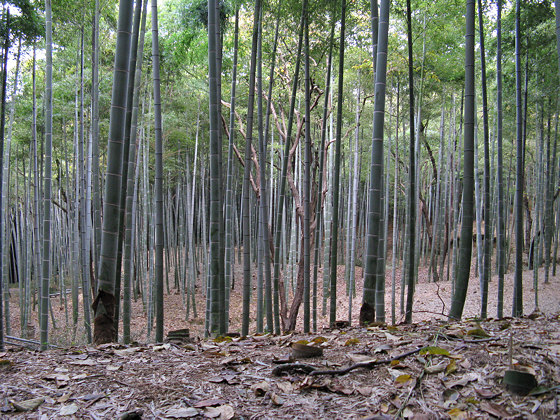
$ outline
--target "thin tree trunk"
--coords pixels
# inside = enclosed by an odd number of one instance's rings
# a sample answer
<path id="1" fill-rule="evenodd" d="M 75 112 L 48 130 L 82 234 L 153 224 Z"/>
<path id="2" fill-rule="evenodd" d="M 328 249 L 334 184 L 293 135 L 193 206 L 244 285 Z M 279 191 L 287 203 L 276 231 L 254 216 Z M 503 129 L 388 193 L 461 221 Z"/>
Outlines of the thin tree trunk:
<path id="1" fill-rule="evenodd" d="M 243 190 L 243 252 L 244 277 L 243 286 L 243 312 L 242 335 L 247 335 L 249 328 L 250 294 L 251 292 L 251 273 L 250 250 L 251 248 L 249 203 L 250 189 L 251 150 L 253 126 L 253 119 L 255 87 L 255 79 L 259 31 L 259 24 L 261 13 L 261 0 L 256 0 L 255 5 L 252 38 L 252 44 L 249 79 L 249 96 L 247 116 L 247 129 L 245 151 L 245 158 Z"/>
<path id="2" fill-rule="evenodd" d="M 395 126 L 396 130 L 394 166 L 394 180 L 393 203 L 392 243 L 392 265 L 391 282 L 392 286 L 391 291 L 391 319 L 392 325 L 396 325 L 396 305 L 395 301 L 396 283 L 396 275 L 398 231 L 397 229 L 398 219 L 398 191 L 399 173 L 398 169 L 399 163 L 399 151 L 398 146 L 399 134 L 400 100 L 400 81 L 397 79 L 397 93 L 396 116 L 396 122 Z"/>
<path id="3" fill-rule="evenodd" d="M 8 130 L 6 141 L 3 152 L 5 156 L 2 169 L 4 173 L 2 179 L 3 184 L 2 191 L 2 204 L 3 208 L 1 213 L 4 217 L 4 228 L 0 233 L 5 236 L 4 243 L 10 244 L 11 229 L 9 228 L 10 222 L 8 196 L 9 180 L 10 170 L 9 172 L 10 162 L 12 137 L 14 117 L 15 105 L 14 99 L 17 92 L 20 63 L 21 49 L 21 38 L 19 38 L 16 59 L 16 66 L 14 75 L 14 79 L 12 91 L 12 100 L 10 104 Z M 5 329 L 6 335 L 11 335 L 10 311 L 10 307 L 9 303 L 10 299 L 9 287 L 4 288 L 4 307 Z M 3 259 L 2 263 L 4 267 L 4 272 L 9 274 L 9 266 L 10 246 L 7 246 L 4 253 L 2 255 Z M 19 195 L 16 192 L 16 197 Z"/>
<path id="4" fill-rule="evenodd" d="M 9 9 L 6 9 L 6 31 L 3 54 L 2 69 L 2 83 L 0 121 L 0 190 L 3 188 L 3 172 L 1 168 L 3 168 L 4 142 L 5 120 L 6 90 L 8 53 L 9 51 L 9 20 L 10 16 Z M 5 337 L 6 333 L 5 329 L 3 287 L 9 288 L 9 284 L 4 286 L 4 280 L 3 265 L 0 263 L 0 351 L 4 350 Z M 0 255 L 2 255 L 4 245 L 2 236 L 4 215 L 2 212 L 3 203 L 0 203 Z M 0 191 L 0 202 L 2 199 L 2 195 L 3 191 Z M 47 4 L 50 6 L 49 0 L 46 0 Z M 50 9 L 47 17 L 50 18 Z M 47 24 L 50 25 L 50 20 Z"/>
<path id="5" fill-rule="evenodd" d="M 43 234 L 41 296 L 40 335 L 41 349 L 45 351 L 48 347 L 48 319 L 49 297 L 49 286 L 51 263 L 50 257 L 51 211 L 52 153 L 52 97 L 52 20 L 51 16 L 52 10 L 50 0 L 46 0 L 45 4 L 46 12 L 46 65 L 45 82 L 46 86 L 45 95 L 46 99 L 45 122 L 45 148 L 43 204 Z"/>
<path id="6" fill-rule="evenodd" d="M 541 236 L 542 230 L 541 220 L 543 197 L 544 192 L 542 188 L 543 182 L 543 159 L 544 137 L 544 105 L 541 101 L 537 101 L 536 111 L 537 123 L 536 125 L 538 133 L 538 144 L 536 144 L 536 153 L 535 158 L 536 162 L 535 169 L 535 197 L 534 201 L 535 215 L 535 226 L 529 254 L 529 261 L 530 265 L 532 256 L 533 280 L 534 300 L 535 310 L 537 311 L 539 307 L 538 298 L 538 271 L 540 266 L 541 256 L 540 248 L 542 243 Z"/>
<path id="7" fill-rule="evenodd" d="M 266 114 L 266 119 L 264 137 L 262 134 L 262 58 L 259 61 L 258 67 L 259 73 L 259 99 L 259 156 L 261 157 L 259 165 L 260 177 L 260 214 L 262 241 L 262 247 L 264 267 L 264 283 L 265 287 L 264 294 L 264 302 L 266 310 L 267 330 L 272 333 L 274 327 L 273 310 L 273 299 L 270 260 L 270 247 L 269 226 L 267 217 L 269 209 L 268 194 L 268 184 L 266 178 L 266 159 L 268 138 L 270 123 L 271 103 L 273 82 L 280 21 L 279 15 L 277 19 L 276 26 L 269 79 L 268 100 Z M 259 55 L 262 55 L 262 32 L 259 40 Z M 261 30 L 262 31 L 262 22 L 260 22 Z"/>
<path id="8" fill-rule="evenodd" d="M 409 149 L 409 190 L 408 199 L 407 236 L 408 234 L 406 261 L 407 270 L 406 283 L 408 291 L 407 296 L 405 318 L 406 323 L 412 323 L 412 313 L 414 290 L 415 286 L 414 265 L 416 226 L 416 204 L 415 200 L 416 170 L 416 153 L 414 139 L 414 128 L 415 124 L 414 117 L 414 100 L 413 61 L 412 38 L 412 28 L 411 7 L 410 0 L 407 0 L 407 32 L 408 54 L 409 97 L 409 128 L 410 132 Z"/>
<path id="9" fill-rule="evenodd" d="M 340 31 L 339 67 L 338 76 L 338 92 L 337 115 L 335 146 L 335 155 L 333 181 L 333 208 L 332 221 L 330 282 L 330 302 L 329 323 L 332 327 L 336 320 L 337 279 L 338 255 L 339 206 L 340 184 L 340 167 L 341 153 L 342 131 L 343 95 L 344 57 L 345 38 L 346 16 L 346 0 L 342 0 L 341 12 Z"/>
<path id="10" fill-rule="evenodd" d="M 489 139 L 488 105 L 487 94 L 486 71 L 486 64 L 484 40 L 483 12 L 482 5 L 482 0 L 478 0 L 479 33 L 480 41 L 481 67 L 482 103 L 483 109 L 484 157 L 484 246 L 483 275 L 481 279 L 481 318 L 486 320 L 487 316 L 488 290 L 488 284 L 490 280 L 492 248 L 492 240 L 493 232 L 490 205 L 490 162 Z"/>
<path id="11" fill-rule="evenodd" d="M 91 100 L 92 104 L 91 127 L 93 139 L 92 152 L 93 194 L 92 192 L 93 201 L 94 251 L 93 256 L 95 271 L 94 269 L 95 277 L 92 281 L 96 282 L 98 275 L 100 252 L 102 222 L 101 221 L 101 203 L 99 157 L 99 7 L 99 0 L 95 0 L 93 17 L 92 38 L 92 87 Z"/>
<path id="12" fill-rule="evenodd" d="M 385 112 L 386 74 L 387 58 L 389 6 L 388 1 L 382 0 L 379 24 L 379 37 L 376 61 L 375 99 L 371 161 L 368 198 L 369 199 L 367 221 L 368 219 L 367 244 L 364 261 L 364 284 L 363 299 L 360 314 L 360 324 L 372 323 L 375 319 L 383 323 L 385 319 L 384 296 L 384 287 L 377 280 L 379 251 L 378 246 L 383 208 L 381 204 L 382 198 L 383 162 L 383 135 Z"/>
<path id="13" fill-rule="evenodd" d="M 483 262 L 484 254 L 482 232 L 482 206 L 479 175 L 478 154 L 478 133 L 475 129 L 474 141 L 474 176 L 475 198 L 474 206 L 475 206 L 476 232 L 476 264 L 475 275 L 479 277 L 481 296 L 482 300 L 482 292 L 483 266 L 484 268 Z M 475 103 L 475 120 L 477 119 L 476 115 L 477 107 Z M 475 126 L 478 124 L 477 120 Z"/>
<path id="14" fill-rule="evenodd" d="M 443 101 L 441 110 L 440 127 L 440 142 L 437 169 L 438 178 L 437 181 L 435 195 L 434 222 L 432 226 L 432 235 L 433 241 L 431 249 L 430 267 L 432 271 L 433 281 L 435 282 L 439 281 L 438 268 L 438 259 L 441 252 L 441 239 L 442 226 L 440 222 L 441 218 L 441 192 L 443 175 L 442 177 L 442 162 L 445 151 L 444 140 L 445 116 L 445 101 Z"/>
<path id="15" fill-rule="evenodd" d="M 326 316 L 327 310 L 327 299 L 329 295 L 331 264 L 330 266 L 332 219 L 332 199 L 334 164 L 334 147 L 326 147 L 327 159 L 327 167 L 326 171 L 327 179 L 325 203 L 324 209 L 325 229 L 324 247 L 323 282 L 323 301 L 322 312 L 323 316 Z M 329 139 L 334 138 L 333 133 L 333 121 L 334 117 L 332 112 L 330 112 L 329 121 Z M 332 109 L 332 93 L 329 99 L 329 105 Z M 334 84 L 334 74 L 331 78 L 330 84 Z M 333 27 L 336 23 L 336 19 L 333 14 Z"/>
<path id="16" fill-rule="evenodd" d="M 310 264 L 310 213 L 311 169 L 311 137 L 310 94 L 311 96 L 309 53 L 309 12 L 307 8 L 304 9 L 304 29 L 305 33 L 304 40 L 305 80 L 305 131 L 304 154 L 303 198 L 303 206 L 304 210 L 303 225 L 303 274 L 304 290 L 303 292 L 304 312 L 303 326 L 305 334 L 310 332 Z M 307 1 L 303 4 L 307 7 Z"/>
<path id="17" fill-rule="evenodd" d="M 163 295 L 164 291 L 163 278 L 163 248 L 164 244 L 163 209 L 163 150 L 160 82 L 159 44 L 158 33 L 157 0 L 152 0 L 152 67 L 153 73 L 154 107 L 155 157 L 155 282 L 156 342 L 163 343 L 164 315 L 164 302 Z"/>
<path id="18" fill-rule="evenodd" d="M 329 42 L 329 50 L 327 62 L 327 73 L 325 81 L 324 104 L 321 128 L 321 143 L 319 151 L 319 172 L 317 194 L 316 218 L 315 242 L 313 284 L 313 331 L 317 331 L 317 295 L 318 291 L 317 282 L 319 259 L 321 224 L 321 209 L 323 208 L 324 186 L 324 170 L 327 151 L 325 143 L 327 128 L 327 119 L 329 104 L 331 80 L 332 57 L 334 32 L 336 19 L 331 15 L 331 26 Z M 327 226 L 328 222 L 325 216 L 325 235 L 324 239 L 325 249 L 325 255 L 328 244 L 327 231 L 331 226 Z M 323 309 L 326 309 L 326 291 L 324 288 L 323 293 Z M 325 277 L 328 269 L 327 265 L 323 264 L 323 273 Z M 324 311 L 323 315 L 327 314 Z"/>
<path id="19" fill-rule="evenodd" d="M 274 301 L 275 334 L 280 334 L 280 331 L 286 329 L 286 320 L 285 299 L 281 296 L 283 285 L 280 281 L 280 257 L 282 233 L 285 231 L 282 227 L 283 222 L 285 195 L 287 173 L 291 147 L 291 140 L 298 82 L 300 65 L 300 58 L 303 41 L 303 30 L 304 26 L 303 21 L 304 17 L 302 16 L 299 33 L 298 48 L 295 66 L 295 74 L 293 80 L 287 130 L 282 158 L 282 168 L 278 190 L 274 251 L 274 269 L 273 273 Z M 283 299 L 282 310 L 280 308 L 280 300 Z"/>
<path id="20" fill-rule="evenodd" d="M 84 95 L 84 29 L 82 25 L 81 32 L 79 59 L 80 74 L 77 89 L 76 106 L 77 119 L 76 117 L 78 140 L 78 177 L 76 183 L 76 193 L 79 200 L 78 205 L 79 221 L 78 219 L 79 233 L 79 241 L 81 256 L 81 267 L 82 289 L 84 312 L 84 321 L 88 343 L 91 342 L 91 319 L 89 310 L 91 303 L 90 272 L 90 267 L 89 242 L 90 238 L 87 226 L 88 220 L 86 215 L 88 203 L 86 197 L 85 166 L 85 136 Z"/>
<path id="21" fill-rule="evenodd" d="M 33 215 L 33 245 L 34 289 L 40 289 L 41 274 L 40 266 L 42 259 L 41 255 L 40 226 L 41 225 L 40 218 L 40 176 L 38 168 L 38 155 L 37 132 L 37 118 L 36 95 L 36 49 L 34 43 L 33 52 L 33 76 L 32 123 L 33 157 L 33 175 L 34 192 Z"/>
<path id="22" fill-rule="evenodd" d="M 549 111 L 548 122 L 547 157 L 547 162 L 545 179 L 546 185 L 545 224 L 545 283 L 549 283 L 549 278 L 551 254 L 552 241 L 554 230 L 553 212 L 554 204 L 554 196 L 555 177 L 553 176 L 556 163 L 557 143 L 557 137 L 555 134 L 552 156 L 551 155 L 550 146 L 551 138 L 550 140 L 551 123 L 550 108 Z M 556 114 L 556 123 L 558 120 L 558 114 Z"/>
<path id="23" fill-rule="evenodd" d="M 523 129 L 522 116 L 521 85 L 521 72 L 520 45 L 521 41 L 520 28 L 520 1 L 516 0 L 515 52 L 516 90 L 516 132 L 517 136 L 516 145 L 517 154 L 515 204 L 515 233 L 516 239 L 515 270 L 513 299 L 512 316 L 517 317 L 523 315 L 523 259 L 523 185 L 524 181 L 523 154 Z"/>
<path id="24" fill-rule="evenodd" d="M 503 318 L 503 312 L 504 276 L 505 266 L 505 237 L 504 204 L 503 171 L 503 148 L 502 143 L 503 133 L 502 124 L 503 120 L 502 99 L 502 66 L 501 33 L 501 22 L 502 0 L 497 0 L 497 71 L 496 75 L 497 79 L 497 192 L 498 196 L 497 221 L 497 256 L 498 278 L 498 289 L 497 318 Z"/>
<path id="25" fill-rule="evenodd" d="M 358 204 L 358 195 L 359 179 L 360 175 L 358 161 L 359 135 L 360 128 L 359 121 L 360 93 L 362 89 L 358 83 L 358 91 L 357 95 L 355 119 L 356 129 L 355 127 L 353 158 L 354 163 L 353 168 L 353 175 L 348 177 L 352 180 L 352 187 L 349 192 L 349 201 L 351 204 L 351 211 L 348 212 L 352 220 L 348 224 L 347 230 L 351 233 L 348 247 L 349 249 L 349 256 L 346 263 L 348 270 L 348 295 L 349 303 L 348 320 L 351 325 L 352 321 L 352 312 L 353 300 L 355 293 L 355 264 L 356 252 Z M 352 195 L 350 200 L 350 191 Z"/>
<path id="26" fill-rule="evenodd" d="M 461 235 L 458 268 L 458 275 L 456 281 L 456 286 L 453 294 L 449 319 L 461 319 L 467 291 L 471 264 L 472 246 L 473 202 L 474 158 L 475 91 L 474 86 L 474 43 L 475 9 L 474 0 L 467 0 L 466 20 L 465 51 L 465 90 L 464 157 L 462 213 Z"/>
<path id="27" fill-rule="evenodd" d="M 226 319 L 229 319 L 229 302 L 230 291 L 233 286 L 234 280 L 234 275 L 233 271 L 234 259 L 233 225 L 234 221 L 232 208 L 234 204 L 233 187 L 233 148 L 235 132 L 235 112 L 237 72 L 239 33 L 239 10 L 236 8 L 235 17 L 234 43 L 232 74 L 231 97 L 230 102 L 231 106 L 230 111 L 228 148 L 226 181 L 225 196 L 225 228 L 224 273 L 226 285 L 226 309 L 227 307 Z"/>

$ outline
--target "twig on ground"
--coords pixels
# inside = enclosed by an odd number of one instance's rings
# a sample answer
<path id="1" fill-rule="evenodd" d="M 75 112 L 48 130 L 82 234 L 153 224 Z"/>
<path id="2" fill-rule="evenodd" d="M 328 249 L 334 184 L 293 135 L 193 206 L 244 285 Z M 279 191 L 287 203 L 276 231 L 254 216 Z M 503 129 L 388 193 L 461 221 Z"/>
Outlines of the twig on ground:
<path id="1" fill-rule="evenodd" d="M 426 310 L 412 310 L 413 314 L 422 313 L 426 313 L 434 315 L 442 316 L 446 318 L 448 318 L 449 315 L 442 312 L 438 312 Z"/>
<path id="2" fill-rule="evenodd" d="M 38 341 L 25 339 L 17 337 L 7 335 L 5 338 L 8 343 L 8 344 L 17 346 L 30 348 L 29 345 L 37 346 L 41 346 L 41 343 Z M 53 344 L 48 344 L 49 349 L 50 348 L 61 348 Z M 20 344 L 23 343 L 25 344 Z"/>
<path id="3" fill-rule="evenodd" d="M 418 386 L 422 380 L 425 374 L 426 370 L 424 369 L 423 369 L 419 377 L 415 380 L 414 384 L 409 391 L 406 397 L 397 413 L 396 412 L 395 418 L 399 418 L 406 407 L 407 406 L 414 391 Z"/>
<path id="4" fill-rule="evenodd" d="M 313 374 L 317 369 L 317 368 L 307 364 L 297 363 L 288 363 L 277 366 L 272 370 L 272 374 L 276 376 L 280 376 L 281 374 L 286 372 L 297 373 Z"/>
<path id="5" fill-rule="evenodd" d="M 368 361 L 366 362 L 360 362 L 350 366 L 344 369 L 336 370 L 314 370 L 308 374 L 311 376 L 326 375 L 343 375 L 352 371 L 359 368 L 370 369 L 377 365 L 386 364 L 390 363 L 393 361 L 401 359 L 407 357 L 420 351 L 424 347 L 420 347 L 411 351 L 401 354 L 389 359 Z"/>
<path id="6" fill-rule="evenodd" d="M 465 339 L 462 339 L 463 342 L 468 343 L 479 343 L 495 341 L 499 340 L 499 337 L 490 337 L 492 338 L 474 339 L 469 340 Z"/>

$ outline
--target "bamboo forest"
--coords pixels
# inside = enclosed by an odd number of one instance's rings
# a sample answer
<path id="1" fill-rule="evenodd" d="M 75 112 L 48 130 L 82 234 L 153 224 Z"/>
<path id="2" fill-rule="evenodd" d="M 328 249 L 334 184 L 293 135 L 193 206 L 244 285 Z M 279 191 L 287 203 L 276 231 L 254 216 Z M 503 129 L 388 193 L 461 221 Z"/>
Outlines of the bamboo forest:
<path id="1" fill-rule="evenodd" d="M 0 411 L 6 415 L 86 418 L 324 418 L 412 418 L 423 411 L 430 418 L 551 418 L 558 414 L 560 339 L 560 259 L 560 160 L 557 153 L 560 67 L 560 1 L 547 0 L 283 0 L 4 0 L 0 9 L 1 81 L 0 137 L 0 369 L 11 375 L 19 368 L 31 377 L 17 386 L 0 379 Z M 182 403 L 165 385 L 136 410 L 112 385 L 138 380 L 149 370 L 180 380 L 173 364 L 185 365 L 197 385 Z M 17 349 L 40 366 L 60 366 L 45 376 L 15 362 Z M 77 381 L 77 363 L 83 375 L 103 376 L 98 390 Z M 211 353 L 226 372 L 193 367 Z M 450 391 L 428 403 L 420 395 L 438 387 Z M 512 384 L 507 372 L 529 375 L 529 383 Z M 225 391 L 246 385 L 244 402 Z M 115 382 L 102 381 L 121 372 L 137 372 Z M 308 396 L 315 395 L 309 417 L 303 407 Z M 293 361 L 303 357 L 320 357 L 313 365 Z M 384 381 L 392 385 L 392 397 L 376 385 Z M 461 387 L 470 394 L 451 397 L 452 387 Z M 285 380 L 272 383 L 265 369 L 277 365 L 270 374 Z M 118 364 L 125 351 L 131 361 L 125 368 Z M 48 384 L 30 392 L 33 380 Z M 453 383 L 458 368 L 465 383 Z M 201 403 L 204 396 L 221 402 Z M 352 378 L 362 385 L 340 382 Z"/>

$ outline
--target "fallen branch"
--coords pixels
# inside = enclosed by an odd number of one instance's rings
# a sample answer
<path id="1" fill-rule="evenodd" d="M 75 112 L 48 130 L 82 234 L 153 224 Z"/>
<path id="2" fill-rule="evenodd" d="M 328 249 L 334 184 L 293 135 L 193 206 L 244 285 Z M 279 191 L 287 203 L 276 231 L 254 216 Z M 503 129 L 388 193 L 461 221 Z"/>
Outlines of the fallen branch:
<path id="1" fill-rule="evenodd" d="M 367 369 L 371 369 L 378 365 L 391 363 L 393 361 L 401 359 L 409 356 L 413 354 L 417 353 L 425 347 L 420 347 L 411 351 L 401 354 L 389 359 L 379 360 L 375 360 L 364 362 L 360 362 L 350 366 L 344 369 L 336 370 L 314 370 L 309 373 L 310 376 L 327 375 L 343 375 L 348 373 L 356 369 L 362 368 Z"/>
<path id="2" fill-rule="evenodd" d="M 9 336 L 5 336 L 5 338 L 8 343 L 8 344 L 23 347 L 29 347 L 29 345 L 37 346 L 41 346 L 41 343 L 38 341 L 25 339 L 17 337 Z M 50 348 L 61 348 L 53 344 L 48 344 L 49 349 Z"/>
<path id="3" fill-rule="evenodd" d="M 448 335 L 449 334 L 442 333 L 442 336 L 446 339 L 452 341 L 460 341 L 464 343 L 483 343 L 488 342 L 497 341 L 501 338 L 499 337 L 495 337 L 476 339 L 468 339 L 461 337 L 456 337 Z"/>
<path id="4" fill-rule="evenodd" d="M 499 337 L 491 337 L 493 338 L 474 339 L 464 339 L 463 337 L 462 341 L 465 343 L 480 343 L 496 341 L 500 339 Z"/>
<path id="5" fill-rule="evenodd" d="M 283 364 L 276 367 L 272 370 L 272 374 L 276 376 L 280 376 L 282 374 L 287 372 L 292 373 L 296 373 L 313 374 L 313 372 L 317 371 L 317 368 L 307 364 L 297 363 L 286 363 L 288 364 Z"/>
<path id="6" fill-rule="evenodd" d="M 426 372 L 426 369 L 424 368 L 421 373 L 417 380 L 415 380 L 413 385 L 410 389 L 405 399 L 395 416 L 395 418 L 399 418 L 402 414 L 403 410 L 405 409 L 409 402 L 415 389 L 417 388 L 424 377 Z"/>

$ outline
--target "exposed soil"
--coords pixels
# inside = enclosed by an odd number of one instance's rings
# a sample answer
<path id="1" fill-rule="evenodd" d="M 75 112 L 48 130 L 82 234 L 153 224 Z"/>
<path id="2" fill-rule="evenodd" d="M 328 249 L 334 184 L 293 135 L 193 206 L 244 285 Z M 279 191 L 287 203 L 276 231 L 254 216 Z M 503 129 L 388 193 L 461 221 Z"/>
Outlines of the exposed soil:
<path id="1" fill-rule="evenodd" d="M 413 322 L 447 319 L 451 301 L 452 285 L 447 281 L 431 282 L 427 267 L 421 267 L 418 274 L 419 281 L 415 287 Z M 205 300 L 198 287 L 196 296 L 197 316 L 190 311 L 188 321 L 186 315 L 186 304 L 182 295 L 171 286 L 171 293 L 165 295 L 164 331 L 182 328 L 189 328 L 192 336 L 204 336 L 204 316 Z M 52 297 L 52 307 L 51 328 L 53 317 L 55 327 L 50 334 L 51 343 L 65 347 L 78 344 L 86 344 L 85 334 L 81 317 L 76 328 L 72 327 L 71 298 L 69 294 L 65 297 L 60 295 Z M 538 310 L 545 314 L 554 314 L 560 311 L 560 275 L 550 277 L 549 283 L 544 283 L 544 268 L 539 271 L 538 302 Z M 141 299 L 132 303 L 131 333 L 133 341 L 144 343 L 153 341 L 154 331 L 148 338 L 147 331 L 147 313 L 143 303 Z M 235 269 L 236 287 L 231 291 L 230 320 L 230 331 L 240 331 L 242 316 L 241 267 L 236 265 Z M 480 288 L 479 281 L 472 269 L 466 302 L 464 307 L 463 318 L 474 318 L 480 316 Z M 348 319 L 349 309 L 349 302 L 344 281 L 344 266 L 338 266 L 337 320 Z M 536 310 L 533 271 L 525 271 L 523 275 L 524 288 L 523 292 L 524 314 L 529 314 Z M 513 269 L 505 275 L 504 294 L 504 316 L 511 315 L 513 294 Z M 497 305 L 498 285 L 497 276 L 493 276 L 489 286 L 487 313 L 489 317 L 497 317 Z M 19 295 L 17 290 L 12 289 L 11 304 L 11 324 L 14 335 L 19 336 L 20 325 L 19 304 Z M 400 304 L 401 286 L 400 288 L 401 268 L 396 268 L 395 273 L 395 302 L 395 324 L 404 321 Z M 323 316 L 323 298 L 321 285 L 319 285 L 317 320 L 318 331 L 328 327 L 328 305 Z M 358 324 L 358 320 L 362 293 L 362 281 L 357 280 L 355 296 L 352 301 L 352 325 Z M 386 322 L 391 325 L 391 300 L 392 277 L 391 266 L 386 269 Z M 31 330 L 28 337 L 34 339 L 38 339 L 37 313 L 33 310 Z M 256 292 L 255 287 L 251 298 L 252 314 L 256 313 Z M 253 315 L 251 321 L 250 332 L 256 332 L 256 323 Z M 362 267 L 356 267 L 356 279 L 362 278 Z M 303 310 L 301 307 L 298 329 L 303 330 L 301 318 Z M 322 271 L 320 267 L 318 278 L 322 280 Z M 256 282 L 255 269 L 252 278 Z M 171 274 L 169 282 L 173 282 Z"/>

